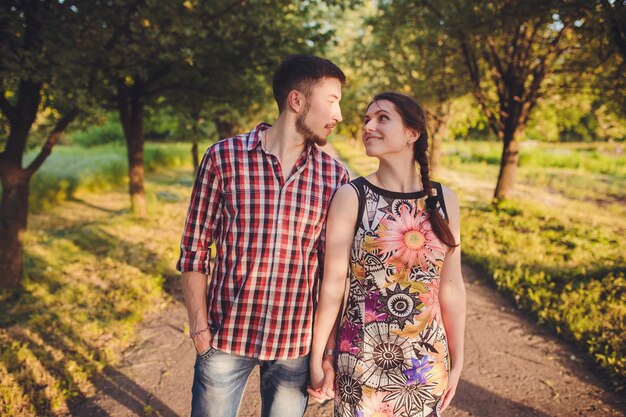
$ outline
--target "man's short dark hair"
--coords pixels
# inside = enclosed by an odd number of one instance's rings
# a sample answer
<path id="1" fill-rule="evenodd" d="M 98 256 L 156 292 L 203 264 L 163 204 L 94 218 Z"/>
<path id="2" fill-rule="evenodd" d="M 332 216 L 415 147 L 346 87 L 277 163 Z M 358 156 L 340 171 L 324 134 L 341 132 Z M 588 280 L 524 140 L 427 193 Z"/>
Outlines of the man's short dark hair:
<path id="1" fill-rule="evenodd" d="M 291 55 L 281 62 L 273 77 L 273 93 L 279 109 L 279 113 L 282 113 L 286 103 L 287 97 L 290 91 L 295 90 L 299 91 L 309 98 L 313 86 L 314 86 L 324 78 L 334 78 L 339 80 L 342 84 L 345 83 L 346 78 L 341 69 L 329 60 L 312 55 L 302 55 Z"/>

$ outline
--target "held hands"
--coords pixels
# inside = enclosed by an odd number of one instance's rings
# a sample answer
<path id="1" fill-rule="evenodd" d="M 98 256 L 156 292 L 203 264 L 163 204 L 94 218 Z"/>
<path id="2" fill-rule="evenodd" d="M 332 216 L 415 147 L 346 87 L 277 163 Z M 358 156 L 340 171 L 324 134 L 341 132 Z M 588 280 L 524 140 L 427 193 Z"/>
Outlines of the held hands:
<path id="1" fill-rule="evenodd" d="M 315 366 L 311 363 L 310 372 L 310 384 L 306 391 L 309 393 L 310 397 L 319 403 L 323 403 L 328 400 L 334 398 L 334 382 L 335 374 L 333 362 L 333 358 L 325 355 L 322 360 L 321 366 Z"/>

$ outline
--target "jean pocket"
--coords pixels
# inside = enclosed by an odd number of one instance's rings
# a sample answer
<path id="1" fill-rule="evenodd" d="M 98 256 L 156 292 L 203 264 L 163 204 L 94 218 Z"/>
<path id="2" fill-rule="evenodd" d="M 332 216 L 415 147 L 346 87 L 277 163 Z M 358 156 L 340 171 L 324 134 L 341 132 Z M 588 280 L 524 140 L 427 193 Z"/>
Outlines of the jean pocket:
<path id="1" fill-rule="evenodd" d="M 215 352 L 215 350 L 213 347 L 209 346 L 208 348 L 201 352 L 196 355 L 198 360 L 202 360 L 210 358 Z"/>

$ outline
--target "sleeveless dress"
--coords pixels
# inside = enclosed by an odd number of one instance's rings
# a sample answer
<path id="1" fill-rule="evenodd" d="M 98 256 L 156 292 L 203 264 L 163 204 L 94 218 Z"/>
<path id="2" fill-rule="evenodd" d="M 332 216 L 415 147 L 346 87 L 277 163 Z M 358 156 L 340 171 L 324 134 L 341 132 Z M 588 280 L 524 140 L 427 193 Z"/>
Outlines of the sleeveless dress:
<path id="1" fill-rule="evenodd" d="M 440 274 L 447 247 L 438 239 L 431 226 L 427 212 L 425 191 L 413 193 L 399 193 L 382 189 L 360 177 L 351 182 L 359 197 L 359 214 L 350 258 L 349 291 L 345 304 L 338 335 L 335 389 L 335 417 L 422 417 L 439 416 L 450 367 L 446 335 L 443 325 L 438 297 Z M 432 183 L 438 211 L 447 217 L 440 183 Z"/>

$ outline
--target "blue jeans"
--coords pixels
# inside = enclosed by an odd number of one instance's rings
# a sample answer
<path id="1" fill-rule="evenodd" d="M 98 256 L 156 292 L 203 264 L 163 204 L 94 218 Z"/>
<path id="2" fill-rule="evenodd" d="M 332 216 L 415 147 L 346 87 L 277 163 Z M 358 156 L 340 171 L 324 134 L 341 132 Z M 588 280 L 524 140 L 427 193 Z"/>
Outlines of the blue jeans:
<path id="1" fill-rule="evenodd" d="M 248 378 L 254 367 L 260 364 L 260 387 L 262 402 L 262 417 L 302 417 L 306 409 L 308 397 L 306 391 L 308 379 L 308 356 L 295 359 L 266 361 L 225 353 L 215 349 L 211 349 L 197 356 L 194 371 L 194 377 L 192 389 L 192 406 L 191 417 L 236 417 Z"/>

